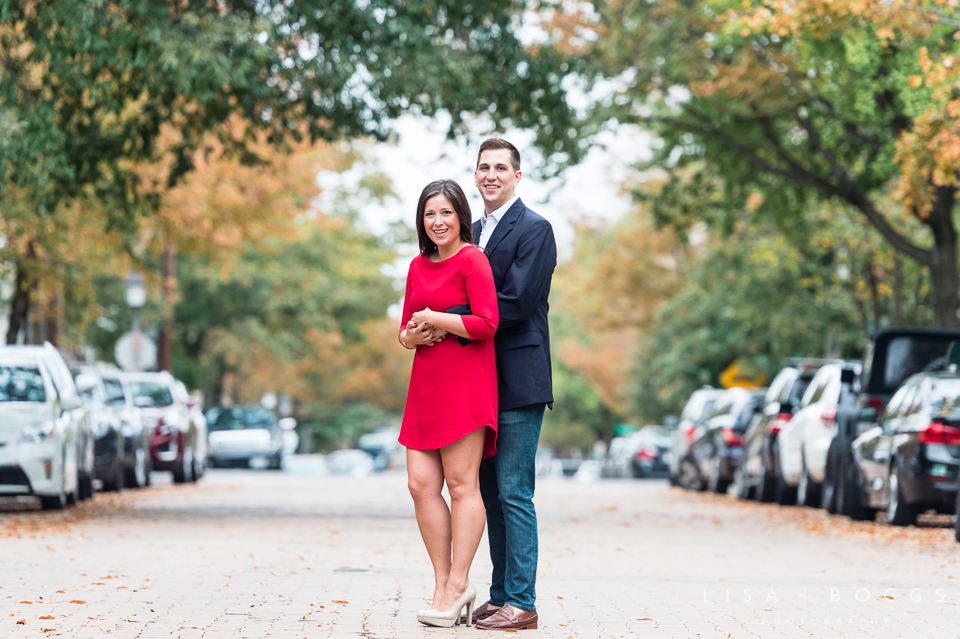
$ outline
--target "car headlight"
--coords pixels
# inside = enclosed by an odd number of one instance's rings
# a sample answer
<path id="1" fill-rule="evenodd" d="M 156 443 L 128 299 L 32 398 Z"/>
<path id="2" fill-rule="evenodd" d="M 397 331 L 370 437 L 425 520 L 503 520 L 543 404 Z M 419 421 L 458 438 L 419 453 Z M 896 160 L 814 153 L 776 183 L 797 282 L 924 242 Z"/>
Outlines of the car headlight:
<path id="1" fill-rule="evenodd" d="M 21 432 L 19 441 L 22 443 L 38 443 L 52 437 L 54 433 L 54 424 L 51 422 L 42 422 L 37 424 L 24 427 Z"/>

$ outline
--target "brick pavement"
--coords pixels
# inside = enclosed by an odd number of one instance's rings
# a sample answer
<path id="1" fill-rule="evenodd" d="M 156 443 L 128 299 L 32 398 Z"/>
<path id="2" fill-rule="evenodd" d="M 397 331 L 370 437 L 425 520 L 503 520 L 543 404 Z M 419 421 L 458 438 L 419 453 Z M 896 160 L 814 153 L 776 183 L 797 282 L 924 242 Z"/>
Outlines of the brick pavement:
<path id="1" fill-rule="evenodd" d="M 225 637 L 314 637 L 419 638 L 516 635 L 471 629 L 429 629 L 417 624 L 414 612 L 429 602 L 432 578 L 401 472 L 358 478 L 227 470 L 212 472 L 197 485 L 178 486 L 163 482 L 145 491 L 101 496 L 68 513 L 0 512 L 0 637 Z M 945 528 L 896 530 L 874 524 L 854 523 L 818 511 L 736 502 L 734 498 L 686 493 L 658 481 L 607 481 L 584 484 L 561 478 L 547 478 L 538 485 L 541 546 L 538 604 L 543 623 L 531 636 L 566 637 L 890 637 L 947 639 L 960 635 L 959 547 Z M 484 541 L 471 575 L 483 595 L 490 578 Z"/>

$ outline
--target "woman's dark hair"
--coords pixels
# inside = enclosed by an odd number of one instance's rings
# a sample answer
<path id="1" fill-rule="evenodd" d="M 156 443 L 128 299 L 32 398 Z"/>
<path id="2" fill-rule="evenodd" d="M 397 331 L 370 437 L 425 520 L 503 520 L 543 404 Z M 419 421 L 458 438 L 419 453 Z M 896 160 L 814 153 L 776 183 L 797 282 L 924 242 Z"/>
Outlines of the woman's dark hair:
<path id="1" fill-rule="evenodd" d="M 454 212 L 457 214 L 460 226 L 460 237 L 465 243 L 473 244 L 472 223 L 472 214 L 466 197 L 460 186 L 453 180 L 443 179 L 432 182 L 425 187 L 419 199 L 417 210 L 416 224 L 421 255 L 427 255 L 438 248 L 430 239 L 425 228 L 424 217 L 426 204 L 429 199 L 438 195 L 445 195 L 452 205 Z"/>

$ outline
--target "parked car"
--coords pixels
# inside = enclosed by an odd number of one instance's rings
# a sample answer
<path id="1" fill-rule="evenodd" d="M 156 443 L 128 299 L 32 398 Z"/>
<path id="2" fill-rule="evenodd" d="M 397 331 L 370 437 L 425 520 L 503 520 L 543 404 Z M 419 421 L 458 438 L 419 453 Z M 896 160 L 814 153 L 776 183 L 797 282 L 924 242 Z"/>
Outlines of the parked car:
<path id="1" fill-rule="evenodd" d="M 776 469 L 779 464 L 778 435 L 783 425 L 792 419 L 809 384 L 822 362 L 818 360 L 794 360 L 781 370 L 774 379 L 765 395 L 759 412 L 754 416 L 745 433 L 741 463 L 736 474 L 737 494 L 742 498 L 754 498 L 762 502 L 773 501 L 776 482 Z"/>
<path id="2" fill-rule="evenodd" d="M 283 430 L 272 411 L 260 405 L 242 405 L 228 408 L 216 407 L 209 410 L 206 416 L 208 427 L 208 459 L 211 467 L 226 466 L 278 469 L 282 467 L 283 439 Z"/>
<path id="3" fill-rule="evenodd" d="M 150 443 L 152 464 L 155 470 L 171 470 L 176 483 L 195 481 L 200 477 L 206 464 L 206 447 L 207 435 L 206 422 L 201 415 L 198 420 L 188 404 L 190 397 L 178 385 L 177 381 L 168 371 L 154 372 L 126 373 L 124 376 L 131 389 L 135 404 L 142 409 L 145 423 L 151 433 Z"/>
<path id="4" fill-rule="evenodd" d="M 42 345 L 28 345 L 6 346 L 1 349 L 5 356 L 22 356 L 43 361 L 45 367 L 56 390 L 63 416 L 73 422 L 70 428 L 76 432 L 78 450 L 77 455 L 77 469 L 79 486 L 77 497 L 81 500 L 93 497 L 94 463 L 94 439 L 91 426 L 90 409 L 80 396 L 68 366 L 59 352 L 52 344 L 46 342 Z"/>
<path id="5" fill-rule="evenodd" d="M 687 487 L 710 490 L 719 493 L 724 493 L 733 481 L 735 472 L 740 462 L 744 432 L 760 406 L 766 389 L 759 392 L 739 387 L 734 387 L 724 391 L 716 400 L 707 422 L 700 428 L 690 446 L 686 463 L 686 472 L 681 471 L 681 483 Z"/>
<path id="6" fill-rule="evenodd" d="M 378 427 L 374 432 L 362 435 L 358 440 L 357 447 L 370 455 L 374 460 L 374 469 L 378 471 L 384 470 L 390 466 L 392 462 L 399 462 L 399 456 L 403 455 L 404 448 L 399 443 L 399 430 L 389 426 Z"/>
<path id="7" fill-rule="evenodd" d="M 639 448 L 638 432 L 623 436 L 615 437 L 611 439 L 604 457 L 601 469 L 601 477 L 610 478 L 621 478 L 632 477 L 634 460 Z"/>
<path id="8" fill-rule="evenodd" d="M 631 465 L 632 476 L 638 478 L 657 475 L 664 476 L 669 470 L 667 460 L 672 442 L 673 430 L 661 425 L 645 425 L 639 431 L 631 436 L 637 442 Z"/>
<path id="9" fill-rule="evenodd" d="M 714 402 L 724 390 L 705 387 L 694 392 L 688 400 L 681 414 L 679 422 L 673 434 L 672 441 L 667 461 L 668 465 L 668 476 L 671 485 L 680 485 L 681 461 L 686 458 L 690 443 L 694 438 L 697 428 L 705 422 L 711 411 Z"/>
<path id="10" fill-rule="evenodd" d="M 112 406 L 117 413 L 120 420 L 120 427 L 124 442 L 123 446 L 124 486 L 130 488 L 141 488 L 149 485 L 152 466 L 150 447 L 151 430 L 144 422 L 143 410 L 136 406 L 132 392 L 121 371 L 114 367 L 98 363 L 97 368 L 107 392 L 107 403 Z"/>
<path id="11" fill-rule="evenodd" d="M 960 464 L 960 376 L 955 372 L 920 373 L 909 378 L 890 400 L 879 423 L 862 434 L 852 443 L 852 453 L 855 464 L 856 486 L 861 490 L 860 501 L 869 510 L 885 510 L 887 523 L 900 526 L 916 524 L 917 515 L 931 508 L 943 513 L 953 513 L 956 503 L 958 471 Z M 876 418 L 872 407 L 865 410 L 864 422 L 871 422 Z"/>
<path id="12" fill-rule="evenodd" d="M 860 363 L 838 362 L 822 366 L 817 372 L 801 400 L 798 412 L 783 425 L 778 436 L 779 462 L 776 478 L 775 499 L 779 504 L 791 504 L 797 502 L 802 505 L 816 507 L 820 502 L 820 490 L 825 474 L 828 449 L 837 433 L 837 412 L 842 389 L 843 370 L 851 371 L 855 378 L 860 372 Z"/>
<path id="13" fill-rule="evenodd" d="M 43 509 L 59 509 L 78 500 L 80 492 L 80 469 L 82 454 L 80 440 L 80 422 L 71 416 L 83 405 L 77 394 L 64 398 L 60 396 L 44 359 L 37 353 L 12 352 L 11 348 L 0 348 L 0 495 L 33 495 L 39 497 Z"/>
<path id="14" fill-rule="evenodd" d="M 860 419 L 871 414 L 863 408 L 873 408 L 876 415 L 882 415 L 888 401 L 905 380 L 929 367 L 943 367 L 948 348 L 953 341 L 960 339 L 960 330 L 948 329 L 890 328 L 872 334 L 865 350 L 861 374 L 857 380 L 850 379 L 844 385 L 837 416 L 838 430 L 828 452 L 825 477 L 822 492 L 822 505 L 830 512 L 838 512 L 855 519 L 864 519 L 873 516 L 873 510 L 862 501 L 863 489 L 859 484 L 860 478 L 853 458 L 852 444 L 855 439 L 875 426 L 873 422 Z"/>
<path id="15" fill-rule="evenodd" d="M 99 373 L 92 365 L 76 365 L 70 368 L 77 388 L 89 408 L 92 433 L 94 438 L 94 477 L 102 482 L 103 490 L 117 492 L 123 489 L 125 482 L 125 472 L 123 460 L 124 444 L 120 417 L 114 406 L 109 403 L 107 390 Z"/>

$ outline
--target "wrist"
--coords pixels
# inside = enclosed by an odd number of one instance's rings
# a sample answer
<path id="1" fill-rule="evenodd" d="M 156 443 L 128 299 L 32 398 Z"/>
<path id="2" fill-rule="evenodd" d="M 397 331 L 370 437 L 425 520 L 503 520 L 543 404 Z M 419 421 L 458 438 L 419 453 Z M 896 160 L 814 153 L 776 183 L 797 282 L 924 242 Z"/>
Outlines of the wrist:
<path id="1" fill-rule="evenodd" d="M 407 329 L 399 334 L 399 341 L 404 348 L 411 351 L 414 347 L 408 345 L 405 340 L 407 336 Z"/>

